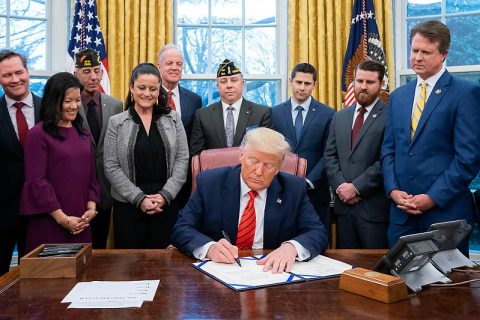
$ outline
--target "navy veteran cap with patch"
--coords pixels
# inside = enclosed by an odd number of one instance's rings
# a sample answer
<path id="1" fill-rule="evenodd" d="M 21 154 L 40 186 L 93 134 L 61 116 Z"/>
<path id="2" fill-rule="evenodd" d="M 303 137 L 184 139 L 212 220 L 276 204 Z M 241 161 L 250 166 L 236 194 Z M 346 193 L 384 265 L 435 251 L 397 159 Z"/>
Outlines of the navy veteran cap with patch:
<path id="1" fill-rule="evenodd" d="M 225 59 L 219 66 L 217 73 L 217 79 L 218 77 L 231 76 L 237 74 L 241 74 L 240 70 L 235 63 L 227 59 Z"/>
<path id="2" fill-rule="evenodd" d="M 100 57 L 98 52 L 92 49 L 85 49 L 76 54 L 75 55 L 75 68 L 93 67 L 97 66 L 101 64 Z"/>

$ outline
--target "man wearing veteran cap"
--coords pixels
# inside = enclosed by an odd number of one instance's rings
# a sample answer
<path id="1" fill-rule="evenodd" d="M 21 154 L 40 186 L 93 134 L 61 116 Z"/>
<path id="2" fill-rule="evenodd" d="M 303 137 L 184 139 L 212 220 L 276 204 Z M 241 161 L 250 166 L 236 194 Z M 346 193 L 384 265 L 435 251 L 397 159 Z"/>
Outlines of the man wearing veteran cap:
<path id="1" fill-rule="evenodd" d="M 97 206 L 98 214 L 96 218 L 91 221 L 93 248 L 105 248 L 109 229 L 112 204 L 112 199 L 110 193 L 110 184 L 106 178 L 104 173 L 103 154 L 105 133 L 107 128 L 109 118 L 113 115 L 122 112 L 123 106 L 122 102 L 108 95 L 101 93 L 99 87 L 103 76 L 103 72 L 99 54 L 96 50 L 87 49 L 75 54 L 75 75 L 80 81 L 84 87 L 81 96 L 81 103 L 80 114 L 84 120 L 84 125 L 92 132 L 92 140 L 95 150 L 97 173 L 98 178 L 101 188 L 101 204 Z"/>
<path id="2" fill-rule="evenodd" d="M 245 99 L 242 96 L 244 85 L 244 80 L 241 72 L 235 63 L 225 59 L 219 66 L 217 73 L 217 85 L 220 95 L 221 101 L 214 103 L 206 108 L 198 110 L 195 117 L 190 142 L 190 151 L 192 155 L 198 154 L 203 150 L 207 149 L 231 147 L 240 145 L 244 135 L 248 130 L 259 127 L 265 127 L 272 128 L 271 109 L 268 107 L 256 104 Z"/>

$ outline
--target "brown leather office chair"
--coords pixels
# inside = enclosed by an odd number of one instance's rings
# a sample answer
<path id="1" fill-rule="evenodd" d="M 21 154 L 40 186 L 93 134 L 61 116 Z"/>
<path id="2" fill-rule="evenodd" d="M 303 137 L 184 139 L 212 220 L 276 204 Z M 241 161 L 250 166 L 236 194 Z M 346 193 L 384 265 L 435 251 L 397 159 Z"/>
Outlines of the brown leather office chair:
<path id="1" fill-rule="evenodd" d="M 232 148 L 211 149 L 202 151 L 199 155 L 197 155 L 192 158 L 192 194 L 196 189 L 196 177 L 200 171 L 226 166 L 231 166 L 239 164 L 240 148 L 238 147 L 230 147 Z M 289 152 L 285 157 L 281 171 L 301 177 L 305 177 L 307 168 L 307 160 L 293 153 Z"/>

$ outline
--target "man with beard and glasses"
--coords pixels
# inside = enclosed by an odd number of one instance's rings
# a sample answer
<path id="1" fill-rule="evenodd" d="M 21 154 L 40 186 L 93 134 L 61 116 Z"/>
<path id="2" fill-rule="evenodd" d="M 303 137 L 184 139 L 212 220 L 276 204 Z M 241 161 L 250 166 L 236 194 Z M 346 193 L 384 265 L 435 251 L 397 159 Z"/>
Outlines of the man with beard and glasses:
<path id="1" fill-rule="evenodd" d="M 355 70 L 355 85 L 354 92 L 357 103 L 336 113 L 332 121 L 325 151 L 326 170 L 329 182 L 335 193 L 335 210 L 337 218 L 338 248 L 388 248 L 387 233 L 389 221 L 389 201 L 386 196 L 383 185 L 383 178 L 380 163 L 380 155 L 386 118 L 386 106 L 379 98 L 385 70 L 384 66 L 377 61 L 367 60 L 360 63 Z"/>

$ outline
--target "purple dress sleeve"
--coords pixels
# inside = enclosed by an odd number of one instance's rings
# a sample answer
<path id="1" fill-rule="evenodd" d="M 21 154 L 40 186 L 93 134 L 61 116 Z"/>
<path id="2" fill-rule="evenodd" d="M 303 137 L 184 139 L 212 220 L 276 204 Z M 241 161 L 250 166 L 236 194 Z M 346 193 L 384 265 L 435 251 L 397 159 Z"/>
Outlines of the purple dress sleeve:
<path id="1" fill-rule="evenodd" d="M 25 181 L 22 192 L 22 198 L 20 208 L 20 214 L 25 215 L 43 214 L 61 208 L 60 204 L 52 186 L 46 177 L 47 173 L 48 151 L 47 140 L 42 127 L 37 125 L 28 132 L 24 150 L 25 164 Z"/>

